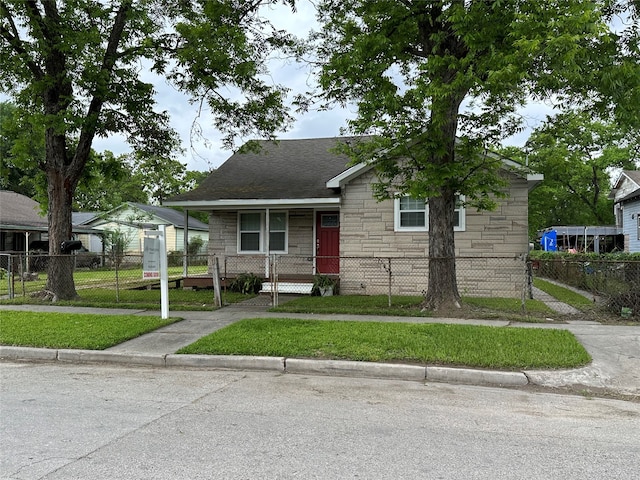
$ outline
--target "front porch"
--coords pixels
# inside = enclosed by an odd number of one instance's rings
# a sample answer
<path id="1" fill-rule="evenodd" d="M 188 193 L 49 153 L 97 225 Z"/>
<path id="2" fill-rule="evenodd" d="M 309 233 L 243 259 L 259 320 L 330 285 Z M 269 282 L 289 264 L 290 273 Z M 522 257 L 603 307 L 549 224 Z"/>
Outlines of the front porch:
<path id="1" fill-rule="evenodd" d="M 314 274 L 288 274 L 284 275 L 278 275 L 276 279 L 267 277 L 263 278 L 261 294 L 271 294 L 275 292 L 279 294 L 290 294 L 311 295 L 314 286 L 315 278 Z M 213 289 L 213 275 L 205 274 L 207 275 L 193 275 L 182 278 L 183 289 Z M 227 289 L 238 274 L 234 273 L 219 277 L 222 290 Z M 337 283 L 339 283 L 339 275 L 330 275 Z"/>

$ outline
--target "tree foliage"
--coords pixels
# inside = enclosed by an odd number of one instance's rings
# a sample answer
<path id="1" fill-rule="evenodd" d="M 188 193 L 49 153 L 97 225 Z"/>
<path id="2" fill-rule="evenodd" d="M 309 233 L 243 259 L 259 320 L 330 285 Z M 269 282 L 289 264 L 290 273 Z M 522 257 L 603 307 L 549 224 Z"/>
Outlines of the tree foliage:
<path id="1" fill-rule="evenodd" d="M 319 78 L 324 100 L 345 104 L 353 102 L 357 108 L 357 117 L 349 122 L 349 131 L 358 135 L 374 135 L 368 143 L 353 143 L 342 148 L 357 162 L 374 162 L 379 179 L 375 196 L 385 198 L 407 194 L 429 200 L 429 248 L 430 264 L 426 306 L 433 308 L 443 304 L 457 304 L 459 297 L 455 276 L 454 215 L 456 194 L 464 195 L 468 204 L 483 209 L 492 207 L 496 197 L 504 196 L 505 185 L 498 160 L 483 152 L 523 128 L 518 110 L 530 100 L 552 100 L 561 105 L 590 96 L 597 87 L 584 81 L 584 67 L 626 57 L 611 34 L 602 11 L 604 2 L 575 0 L 564 1 L 484 0 L 327 0 L 320 2 L 319 12 L 322 30 L 314 36 L 321 65 Z M 610 88 L 598 97 L 604 103 L 609 102 L 615 92 Z"/>
<path id="2" fill-rule="evenodd" d="M 537 230 L 554 225 L 614 225 L 613 201 L 608 198 L 613 177 L 619 174 L 620 169 L 635 169 L 640 163 L 640 153 L 637 141 L 627 137 L 625 129 L 616 124 L 596 120 L 588 112 L 567 112 L 551 117 L 532 133 L 525 147 L 531 167 L 544 175 L 544 182 L 530 194 L 529 201 L 530 216 L 529 221 L 530 235 L 534 235 Z"/>
<path id="3" fill-rule="evenodd" d="M 44 130 L 41 125 L 33 125 L 23 121 L 19 114 L 18 108 L 11 102 L 0 102 L 0 188 L 16 192 L 39 201 L 46 196 L 46 177 L 39 167 L 44 161 L 45 156 L 44 137 Z"/>
<path id="4" fill-rule="evenodd" d="M 92 0 L 39 0 L 12 2 L 0 0 L 0 70 L 4 73 L 0 89 L 11 96 L 25 125 L 43 128 L 45 133 L 45 156 L 39 167 L 45 172 L 47 183 L 50 254 L 60 254 L 60 242 L 71 237 L 71 212 L 74 194 L 90 156 L 93 138 L 122 132 L 136 152 L 146 158 L 170 157 L 175 144 L 175 135 L 169 127 L 167 112 L 159 111 L 154 101 L 154 87 L 141 76 L 141 65 L 166 78 L 196 101 L 208 103 L 215 118 L 215 125 L 225 136 L 226 144 L 232 144 L 236 135 L 251 132 L 260 137 L 268 137 L 291 120 L 283 106 L 286 89 L 270 84 L 265 77 L 265 63 L 271 50 L 290 43 L 288 36 L 273 29 L 260 16 L 261 7 L 276 1 L 202 0 L 184 1 L 154 0 L 99 2 Z M 47 286 L 60 300 L 76 296 L 71 263 L 51 258 Z"/>
<path id="5" fill-rule="evenodd" d="M 171 157 L 146 157 L 139 153 L 116 156 L 110 151 L 99 153 L 91 150 L 87 163 L 78 182 L 73 199 L 73 211 L 108 211 L 126 202 L 153 203 L 161 203 L 162 198 L 193 189 L 209 172 L 188 171 L 184 165 Z M 44 161 L 44 128 L 24 128 L 17 106 L 9 102 L 0 102 L 0 188 L 16 192 L 34 199 L 40 203 L 43 211 L 46 212 L 48 203 L 46 178 L 44 173 L 39 167 Z"/>

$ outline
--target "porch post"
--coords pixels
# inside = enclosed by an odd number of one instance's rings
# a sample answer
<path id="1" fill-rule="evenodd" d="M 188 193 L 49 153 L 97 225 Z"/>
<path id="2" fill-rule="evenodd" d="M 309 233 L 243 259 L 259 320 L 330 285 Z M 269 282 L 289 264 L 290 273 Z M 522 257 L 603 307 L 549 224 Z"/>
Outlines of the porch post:
<path id="1" fill-rule="evenodd" d="M 266 272 L 266 276 L 269 277 L 269 273 L 270 245 L 270 209 L 266 207 L 265 212 L 265 242 L 264 240 L 265 247 L 266 263 L 265 268 Z"/>
<path id="2" fill-rule="evenodd" d="M 25 231 L 25 265 L 26 271 L 30 272 L 30 267 L 29 248 L 29 239 L 30 233 L 29 231 Z"/>
<path id="3" fill-rule="evenodd" d="M 184 221 L 183 244 L 183 275 L 185 278 L 188 274 L 188 231 L 189 225 L 188 221 L 189 217 L 187 208 L 184 211 Z"/>

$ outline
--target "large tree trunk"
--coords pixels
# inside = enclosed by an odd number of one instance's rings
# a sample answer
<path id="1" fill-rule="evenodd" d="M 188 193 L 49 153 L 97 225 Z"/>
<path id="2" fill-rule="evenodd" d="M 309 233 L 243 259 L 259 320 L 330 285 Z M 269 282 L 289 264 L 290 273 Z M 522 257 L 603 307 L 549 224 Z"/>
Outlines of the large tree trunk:
<path id="1" fill-rule="evenodd" d="M 456 278 L 454 233 L 456 201 L 458 178 L 450 177 L 451 165 L 456 162 L 455 149 L 459 108 L 467 91 L 452 92 L 448 97 L 433 100 L 430 122 L 430 135 L 436 137 L 445 148 L 442 153 L 433 155 L 430 161 L 441 169 L 441 180 L 440 195 L 428 198 L 429 212 L 429 274 L 428 285 L 423 306 L 430 310 L 460 308 L 460 296 L 458 291 Z M 443 76 L 443 84 L 456 78 L 450 71 Z"/>
<path id="2" fill-rule="evenodd" d="M 56 2 L 42 2 L 46 20 L 42 19 L 41 13 L 35 2 L 27 4 L 33 17 L 43 30 L 44 41 L 46 45 L 45 71 L 34 65 L 32 71 L 35 77 L 47 85 L 42 94 L 43 107 L 48 121 L 46 132 L 46 159 L 43 168 L 47 176 L 48 190 L 49 259 L 47 288 L 54 296 L 53 301 L 77 298 L 73 276 L 73 256 L 62 256 L 61 243 L 72 238 L 72 223 L 71 218 L 73 198 L 77 183 L 88 160 L 97 124 L 107 92 L 105 90 L 117 59 L 117 51 L 133 2 L 129 0 L 123 0 L 118 9 L 104 54 L 101 67 L 102 79 L 97 84 L 86 113 L 73 155 L 68 152 L 64 113 L 71 105 L 74 91 L 67 62 L 66 47 L 62 41 L 61 20 Z"/>
<path id="3" fill-rule="evenodd" d="M 443 188 L 441 196 L 428 199 L 429 211 L 429 264 L 428 287 L 425 298 L 425 307 L 432 310 L 460 307 L 459 301 L 460 297 L 457 286 L 454 233 L 454 214 L 456 202 L 456 192 Z"/>
<path id="4" fill-rule="evenodd" d="M 65 167 L 66 143 L 63 137 L 47 132 L 47 140 L 50 145 L 48 155 L 46 172 L 48 184 L 49 261 L 48 266 L 47 290 L 53 293 L 53 301 L 62 300 L 71 300 L 77 297 L 73 275 L 73 258 L 69 255 L 62 255 L 61 242 L 72 239 L 72 208 L 73 194 L 77 180 L 70 178 Z"/>

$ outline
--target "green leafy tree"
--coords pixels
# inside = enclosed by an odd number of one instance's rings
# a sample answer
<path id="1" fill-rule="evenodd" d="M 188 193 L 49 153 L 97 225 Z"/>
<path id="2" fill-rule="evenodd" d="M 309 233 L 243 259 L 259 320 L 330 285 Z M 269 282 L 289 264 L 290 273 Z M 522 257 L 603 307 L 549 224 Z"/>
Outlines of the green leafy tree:
<path id="1" fill-rule="evenodd" d="M 614 225 L 613 202 L 608 197 L 611 185 L 611 176 L 623 169 L 635 169 L 640 159 L 640 153 L 637 149 L 637 139 L 634 143 L 617 124 L 594 120 L 590 112 L 566 112 L 550 118 L 532 133 L 525 147 L 531 167 L 545 176 L 543 183 L 529 195 L 530 233 L 552 225 Z"/>
<path id="2" fill-rule="evenodd" d="M 199 254 L 201 249 L 202 248 L 204 244 L 204 240 L 198 235 L 199 236 L 195 236 L 189 240 L 187 248 L 187 254 L 193 256 Z"/>
<path id="3" fill-rule="evenodd" d="M 36 0 L 9 2 L 0 0 L 0 67 L 3 77 L 0 89 L 11 96 L 25 125 L 44 127 L 45 155 L 40 167 L 47 177 L 50 254 L 59 255 L 61 241 L 71 238 L 71 212 L 76 188 L 89 159 L 94 137 L 123 133 L 134 150 L 148 157 L 169 157 L 175 145 L 175 135 L 168 126 L 168 113 L 155 110 L 153 86 L 142 79 L 140 65 L 146 65 L 198 101 L 206 101 L 214 115 L 214 124 L 225 136 L 225 143 L 232 145 L 237 135 L 270 136 L 290 120 L 283 105 L 284 89 L 265 83 L 265 62 L 272 49 L 290 44 L 288 36 L 274 29 L 260 17 L 260 7 L 277 1 L 201 0 L 183 1 L 157 0 L 98 2 L 91 0 Z M 72 263 L 56 256 L 49 263 L 47 286 L 54 294 L 54 299 L 69 299 L 76 296 Z M 229 87 L 234 88 L 238 95 L 231 95 Z"/>
<path id="4" fill-rule="evenodd" d="M 497 198 L 504 196 L 505 184 L 498 160 L 483 153 L 522 128 L 518 109 L 530 99 L 543 100 L 552 99 L 560 104 L 586 98 L 595 88 L 582 80 L 584 66 L 625 57 L 625 52 L 612 36 L 602 9 L 604 2 L 573 0 L 564 1 L 482 0 L 326 0 L 319 3 L 319 16 L 323 29 L 313 37 L 321 64 L 320 83 L 325 101 L 357 105 L 357 116 L 348 123 L 348 130 L 355 135 L 373 135 L 370 142 L 353 142 L 342 147 L 356 162 L 373 162 L 380 180 L 374 193 L 380 199 L 408 194 L 429 202 L 429 277 L 424 306 L 432 309 L 459 304 L 455 267 L 454 216 L 457 194 L 463 194 L 467 204 L 482 209 L 492 208 Z M 611 101 L 612 89 L 599 95 L 603 103 Z M 594 60 L 594 54 L 607 57 Z"/>
<path id="5" fill-rule="evenodd" d="M 0 188 L 13 191 L 34 199 L 40 202 L 46 198 L 46 179 L 44 174 L 39 168 L 39 164 L 43 163 L 45 158 L 44 137 L 44 130 L 41 126 L 28 124 L 20 117 L 18 108 L 12 102 L 0 102 Z"/>
<path id="6" fill-rule="evenodd" d="M 75 211 L 109 211 L 128 201 L 132 202 L 147 203 L 148 197 L 144 190 L 140 188 L 141 182 L 139 178 L 133 174 L 131 166 L 126 155 L 114 156 L 112 152 L 106 150 L 104 153 L 92 155 L 83 172 L 75 192 L 73 207 Z"/>
<path id="7" fill-rule="evenodd" d="M 149 201 L 155 204 L 161 204 L 165 198 L 176 195 L 184 191 L 183 184 L 186 174 L 186 166 L 177 160 L 155 156 L 144 158 L 137 158 L 137 154 L 133 154 L 130 163 L 132 166 L 133 174 L 138 180 Z"/>

